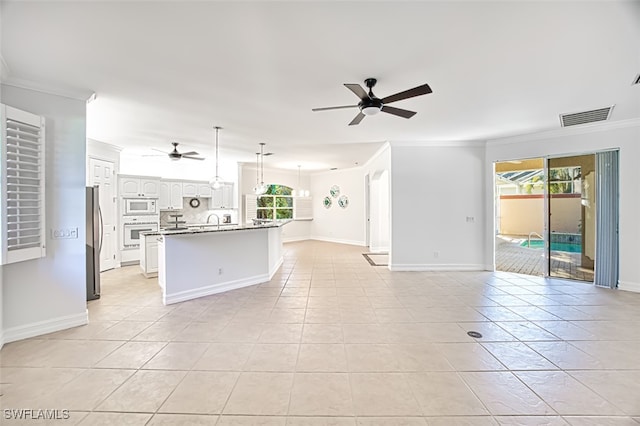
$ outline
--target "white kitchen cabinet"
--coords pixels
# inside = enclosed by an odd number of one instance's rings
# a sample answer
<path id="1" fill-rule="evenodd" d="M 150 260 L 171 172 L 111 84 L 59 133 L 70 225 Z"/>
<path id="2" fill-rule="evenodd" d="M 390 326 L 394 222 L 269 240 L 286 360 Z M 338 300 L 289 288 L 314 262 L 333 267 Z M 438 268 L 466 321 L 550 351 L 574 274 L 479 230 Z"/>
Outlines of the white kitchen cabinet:
<path id="1" fill-rule="evenodd" d="M 183 195 L 183 197 L 210 198 L 212 197 L 212 190 L 208 182 L 182 181 Z"/>
<path id="2" fill-rule="evenodd" d="M 147 278 L 155 277 L 158 273 L 158 244 L 162 236 L 158 235 L 140 235 L 140 267 L 144 276 Z"/>
<path id="3" fill-rule="evenodd" d="M 133 176 L 128 176 L 120 175 L 119 178 L 120 196 L 124 198 L 136 198 L 140 197 L 151 198 L 159 198 L 160 192 L 160 178 Z"/>
<path id="4" fill-rule="evenodd" d="M 235 208 L 234 197 L 234 183 L 223 183 L 220 189 L 214 190 L 209 206 L 210 209 L 231 209 Z"/>
<path id="5" fill-rule="evenodd" d="M 183 193 L 182 182 L 178 181 L 161 181 L 159 185 L 159 198 L 158 205 L 160 210 L 174 210 L 183 208 Z"/>

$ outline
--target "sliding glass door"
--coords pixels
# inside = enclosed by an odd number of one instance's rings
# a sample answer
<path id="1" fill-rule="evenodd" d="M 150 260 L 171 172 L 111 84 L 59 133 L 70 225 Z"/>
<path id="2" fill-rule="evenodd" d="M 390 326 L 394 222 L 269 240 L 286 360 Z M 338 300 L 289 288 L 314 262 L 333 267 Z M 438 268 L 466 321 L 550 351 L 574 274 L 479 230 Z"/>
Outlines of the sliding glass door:
<path id="1" fill-rule="evenodd" d="M 593 282 L 594 276 L 596 241 L 596 154 L 551 158 L 547 159 L 546 177 L 547 211 L 548 217 L 547 224 L 546 242 L 549 276 Z"/>

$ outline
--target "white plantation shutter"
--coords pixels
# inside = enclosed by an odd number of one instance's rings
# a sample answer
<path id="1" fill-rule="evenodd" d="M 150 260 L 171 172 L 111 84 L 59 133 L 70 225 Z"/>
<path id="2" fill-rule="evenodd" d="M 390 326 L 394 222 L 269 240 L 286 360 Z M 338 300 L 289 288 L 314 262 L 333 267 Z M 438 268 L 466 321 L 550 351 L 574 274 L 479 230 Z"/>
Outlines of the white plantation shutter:
<path id="1" fill-rule="evenodd" d="M 2 139 L 0 147 L 0 162 L 2 166 L 0 173 L 1 184 L 0 189 L 1 194 L 0 219 L 1 230 L 0 247 L 0 263 L 4 264 L 33 259 L 45 256 L 45 229 L 44 216 L 45 212 L 44 183 L 44 118 L 7 106 L 1 105 L 2 127 Z"/>
<path id="2" fill-rule="evenodd" d="M 310 197 L 302 197 L 300 198 L 294 198 L 294 220 L 309 220 L 313 219 L 313 199 Z"/>
<path id="3" fill-rule="evenodd" d="M 257 218 L 257 195 L 247 194 L 244 197 L 245 223 L 253 223 L 251 219 Z"/>

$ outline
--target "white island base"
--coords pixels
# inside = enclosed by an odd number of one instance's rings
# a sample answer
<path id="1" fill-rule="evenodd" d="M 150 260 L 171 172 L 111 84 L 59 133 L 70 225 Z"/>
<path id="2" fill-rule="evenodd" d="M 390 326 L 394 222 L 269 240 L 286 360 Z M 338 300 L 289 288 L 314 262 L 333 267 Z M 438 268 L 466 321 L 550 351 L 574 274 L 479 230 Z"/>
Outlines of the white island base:
<path id="1" fill-rule="evenodd" d="M 163 303 L 167 305 L 244 287 L 269 281 L 283 262 L 282 230 L 280 226 L 265 226 L 239 229 L 202 232 L 162 233 L 158 246 L 158 282 L 163 291 Z"/>

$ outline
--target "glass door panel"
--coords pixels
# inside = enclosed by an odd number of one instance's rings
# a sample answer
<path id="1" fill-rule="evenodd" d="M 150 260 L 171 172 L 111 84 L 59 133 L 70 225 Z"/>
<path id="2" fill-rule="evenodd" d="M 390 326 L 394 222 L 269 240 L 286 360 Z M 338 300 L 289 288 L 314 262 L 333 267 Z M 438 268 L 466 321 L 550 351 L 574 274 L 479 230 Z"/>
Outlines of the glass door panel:
<path id="1" fill-rule="evenodd" d="M 553 158 L 548 158 L 547 167 L 548 223 L 547 243 L 549 276 L 554 277 L 586 281 L 593 281 L 593 275 L 595 259 L 595 208 L 595 154 Z"/>

